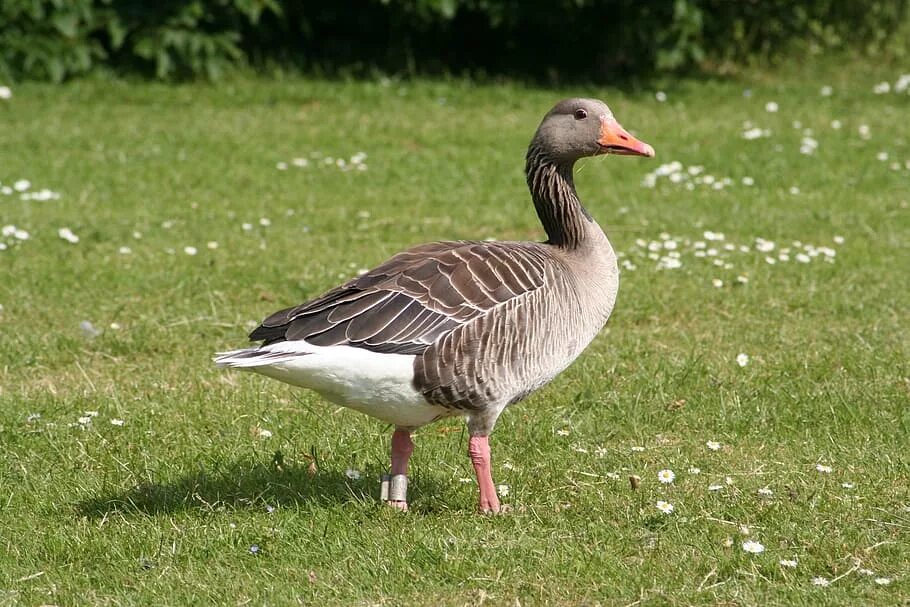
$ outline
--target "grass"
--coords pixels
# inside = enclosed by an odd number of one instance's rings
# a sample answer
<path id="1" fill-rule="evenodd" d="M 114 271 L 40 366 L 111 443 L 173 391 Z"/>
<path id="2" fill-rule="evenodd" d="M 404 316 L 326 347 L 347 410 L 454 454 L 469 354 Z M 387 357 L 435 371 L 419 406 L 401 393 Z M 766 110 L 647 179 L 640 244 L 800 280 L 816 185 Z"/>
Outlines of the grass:
<path id="1" fill-rule="evenodd" d="M 24 83 L 1 106 L 0 182 L 23 179 L 60 193 L 60 200 L 30 201 L 0 195 L 0 225 L 13 224 L 31 235 L 0 253 L 0 604 L 90 604 L 687 605 L 691 604 L 896 605 L 910 601 L 910 424 L 907 317 L 910 178 L 910 96 L 872 94 L 873 83 L 899 75 L 885 66 L 854 64 L 754 74 L 737 82 L 669 82 L 664 104 L 652 92 L 596 88 L 553 90 L 452 81 L 364 82 L 240 79 L 215 86 L 83 81 L 60 87 Z M 473 515 L 475 497 L 462 422 L 452 420 L 425 428 L 415 438 L 410 514 L 402 516 L 377 504 L 378 476 L 387 468 L 389 427 L 262 377 L 217 371 L 208 360 L 214 351 L 241 346 L 251 325 L 276 309 L 307 299 L 412 243 L 453 238 L 540 239 L 522 175 L 524 149 L 542 115 L 558 98 L 579 93 L 606 98 L 623 124 L 657 149 L 658 161 L 611 157 L 583 162 L 576 173 L 580 194 L 628 262 L 614 318 L 585 354 L 551 385 L 503 415 L 493 438 L 495 480 L 508 486 L 511 514 L 492 518 Z M 719 191 L 703 185 L 690 191 L 662 176 L 653 189 L 640 185 L 646 174 L 672 159 L 735 183 Z M 366 172 L 319 164 L 279 171 L 275 164 L 311 154 L 345 158 L 366 151 Z M 683 267 L 656 271 L 647 246 L 674 239 Z M 835 250 L 834 263 L 795 260 L 806 243 Z M 717 256 L 694 256 L 705 230 L 724 233 Z M 798 153 L 805 127 L 820 144 L 813 156 Z M 741 136 L 747 119 L 772 135 L 749 141 Z M 656 473 L 668 467 L 677 473 L 673 484 L 659 484 Z M 774 252 L 756 252 L 756 237 L 776 242 Z M 747 538 L 765 545 L 761 555 L 741 550 Z M 56 234 L 65 226 L 81 238 L 73 245 Z M 655 508 L 657 499 L 675 505 L 669 516 Z M 101 332 L 92 339 L 79 326 L 84 320 Z M 748 246 L 750 252 L 724 251 L 724 243 Z M 817 576 L 836 581 L 826 588 L 812 585 Z M 792 258 L 771 265 L 783 246 Z M 779 559 L 797 559 L 795 570 L 779 566 Z"/>

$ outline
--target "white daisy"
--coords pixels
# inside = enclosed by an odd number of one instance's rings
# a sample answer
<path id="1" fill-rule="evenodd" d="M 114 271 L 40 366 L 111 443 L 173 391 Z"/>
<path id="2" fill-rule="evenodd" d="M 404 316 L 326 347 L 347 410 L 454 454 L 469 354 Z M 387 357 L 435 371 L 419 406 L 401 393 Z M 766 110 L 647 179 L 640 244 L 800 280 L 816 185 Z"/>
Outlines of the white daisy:
<path id="1" fill-rule="evenodd" d="M 816 586 L 824 587 L 828 587 L 830 585 L 830 581 L 824 577 L 819 576 L 811 578 L 812 584 Z"/>
<path id="2" fill-rule="evenodd" d="M 773 496 L 773 492 L 770 488 L 766 487 L 764 487 L 757 490 L 758 494 L 762 496 L 767 497 Z"/>
<path id="3" fill-rule="evenodd" d="M 73 244 L 79 243 L 79 237 L 73 233 L 71 229 L 67 227 L 58 229 L 58 236 L 63 239 Z"/>
<path id="4" fill-rule="evenodd" d="M 360 480 L 362 475 L 360 471 L 352 468 L 348 468 L 345 472 L 345 474 L 349 479 L 354 480 Z"/>
<path id="5" fill-rule="evenodd" d="M 708 490 L 714 492 L 722 490 L 725 486 L 717 484 L 713 484 L 708 486 Z"/>
<path id="6" fill-rule="evenodd" d="M 832 466 L 821 464 L 817 464 L 815 467 L 818 472 L 827 474 L 832 472 L 833 470 Z"/>
<path id="7" fill-rule="evenodd" d="M 509 485 L 505 484 L 498 484 L 497 487 L 497 492 L 499 496 L 505 497 L 509 495 L 510 489 Z"/>
<path id="8" fill-rule="evenodd" d="M 123 426 L 125 423 L 125 421 L 121 419 L 116 419 L 116 418 L 110 420 L 110 424 L 116 426 Z"/>
<path id="9" fill-rule="evenodd" d="M 763 552 L 765 548 L 762 544 L 754 540 L 750 539 L 742 543 L 742 549 L 746 552 L 754 554 L 758 554 Z"/>
<path id="10" fill-rule="evenodd" d="M 874 579 L 874 582 L 879 585 L 888 585 L 893 581 L 889 578 L 885 577 L 878 577 Z"/>
<path id="11" fill-rule="evenodd" d="M 674 508 L 673 504 L 659 499 L 656 503 L 656 507 L 665 514 L 670 514 L 673 512 Z"/>
<path id="12" fill-rule="evenodd" d="M 710 440 L 706 442 L 706 445 L 709 450 L 716 451 L 720 449 L 721 449 L 721 443 L 716 441 Z"/>
<path id="13" fill-rule="evenodd" d="M 750 361 L 749 354 L 741 353 L 736 356 L 736 362 L 740 367 L 744 367 L 748 365 Z"/>
<path id="14" fill-rule="evenodd" d="M 779 110 L 779 106 L 776 102 L 772 101 L 770 101 L 765 104 L 765 110 L 770 113 L 775 113 Z"/>
<path id="15" fill-rule="evenodd" d="M 788 568 L 796 568 L 799 562 L 795 559 L 780 559 L 779 562 L 780 566 Z"/>
<path id="16" fill-rule="evenodd" d="M 192 246 L 187 246 L 183 249 L 185 254 L 192 256 L 196 255 L 198 251 L 196 247 Z"/>
<path id="17" fill-rule="evenodd" d="M 688 470 L 689 474 L 696 475 L 700 474 L 701 473 L 701 469 L 697 467 L 690 467 Z"/>
<path id="18" fill-rule="evenodd" d="M 664 469 L 658 472 L 658 479 L 661 483 L 665 484 L 669 484 L 673 482 L 675 478 L 675 474 L 672 470 L 668 469 Z"/>

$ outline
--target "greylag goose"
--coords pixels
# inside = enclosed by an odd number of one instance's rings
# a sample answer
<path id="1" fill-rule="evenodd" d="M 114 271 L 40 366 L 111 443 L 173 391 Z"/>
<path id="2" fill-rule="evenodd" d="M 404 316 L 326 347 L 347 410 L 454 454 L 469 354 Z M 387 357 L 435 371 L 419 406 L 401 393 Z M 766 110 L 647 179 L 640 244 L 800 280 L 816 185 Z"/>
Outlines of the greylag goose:
<path id="1" fill-rule="evenodd" d="M 365 413 L 394 426 L 391 444 L 391 474 L 383 477 L 382 500 L 394 507 L 407 511 L 407 476 L 413 430 L 447 416 L 464 415 L 469 432 L 468 452 L 478 480 L 480 512 L 499 512 L 500 504 L 492 478 L 489 436 L 502 411 L 552 380 L 585 349 L 609 318 L 616 298 L 620 276 L 614 251 L 602 229 L 580 203 L 573 181 L 573 166 L 579 158 L 604 154 L 654 156 L 653 148 L 625 131 L 602 100 L 569 99 L 559 102 L 544 118 L 531 141 L 526 159 L 526 176 L 534 205 L 548 237 L 545 242 L 496 242 L 460 241 L 423 244 L 401 252 L 379 266 L 309 302 L 274 313 L 248 336 L 262 345 L 218 354 L 214 360 L 218 366 L 246 369 L 314 391 L 333 402 Z"/>

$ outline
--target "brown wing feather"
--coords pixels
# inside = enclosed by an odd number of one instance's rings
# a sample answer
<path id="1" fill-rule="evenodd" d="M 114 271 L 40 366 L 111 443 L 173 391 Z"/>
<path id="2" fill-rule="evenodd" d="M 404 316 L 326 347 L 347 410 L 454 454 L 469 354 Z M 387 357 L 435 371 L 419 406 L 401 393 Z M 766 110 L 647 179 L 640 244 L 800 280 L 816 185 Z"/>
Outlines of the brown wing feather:
<path id="1" fill-rule="evenodd" d="M 376 268 L 307 303 L 279 311 L 265 319 L 250 335 L 250 339 L 271 342 L 303 339 L 316 345 L 350 345 L 380 352 L 419 354 L 457 328 L 509 300 L 534 291 L 545 284 L 547 256 L 541 246 L 534 243 L 508 243 L 463 241 L 435 243 L 418 246 L 398 254 Z"/>

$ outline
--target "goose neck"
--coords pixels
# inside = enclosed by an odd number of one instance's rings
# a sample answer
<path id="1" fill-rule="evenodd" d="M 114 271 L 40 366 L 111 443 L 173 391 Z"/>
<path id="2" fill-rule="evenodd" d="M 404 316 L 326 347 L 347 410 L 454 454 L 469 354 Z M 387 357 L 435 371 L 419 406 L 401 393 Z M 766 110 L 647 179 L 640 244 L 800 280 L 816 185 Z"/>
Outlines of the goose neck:
<path id="1" fill-rule="evenodd" d="M 541 149 L 532 145 L 528 152 L 526 168 L 527 181 L 537 213 L 548 237 L 548 243 L 565 249 L 576 249 L 582 246 L 589 237 L 592 231 L 601 232 L 596 223 L 581 203 L 574 185 L 573 174 L 574 161 L 555 162 Z"/>

